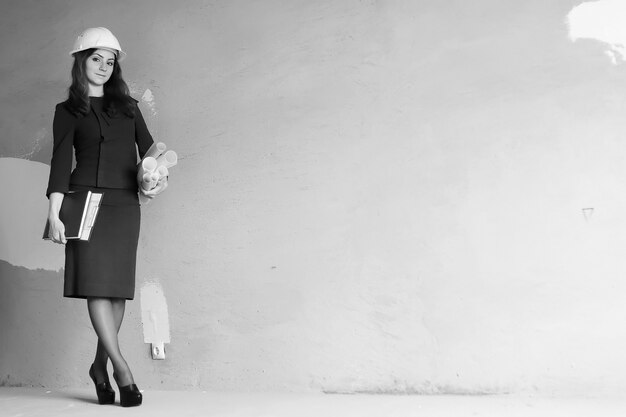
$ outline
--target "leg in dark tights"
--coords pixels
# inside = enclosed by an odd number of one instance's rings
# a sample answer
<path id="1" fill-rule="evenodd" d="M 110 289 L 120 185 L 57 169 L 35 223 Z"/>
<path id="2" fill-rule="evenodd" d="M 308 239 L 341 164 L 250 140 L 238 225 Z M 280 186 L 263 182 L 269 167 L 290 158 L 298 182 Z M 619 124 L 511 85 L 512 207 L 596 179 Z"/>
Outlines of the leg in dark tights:
<path id="1" fill-rule="evenodd" d="M 100 338 L 99 337 L 94 361 L 94 373 L 98 382 L 102 382 L 108 380 L 107 369 L 107 365 L 109 357 Z M 113 313 L 117 333 L 119 334 L 119 330 L 123 321 L 126 299 L 115 298 L 109 299 L 112 303 Z"/>
<path id="2" fill-rule="evenodd" d="M 106 379 L 106 370 L 107 360 L 111 359 L 115 373 L 121 385 L 123 386 L 134 383 L 133 377 L 131 371 L 121 353 L 118 341 L 118 333 L 122 322 L 125 309 L 125 300 L 121 299 L 99 298 L 89 298 L 87 302 L 90 318 L 95 331 L 98 336 L 98 343 L 94 364 L 94 370 L 98 383 Z"/>

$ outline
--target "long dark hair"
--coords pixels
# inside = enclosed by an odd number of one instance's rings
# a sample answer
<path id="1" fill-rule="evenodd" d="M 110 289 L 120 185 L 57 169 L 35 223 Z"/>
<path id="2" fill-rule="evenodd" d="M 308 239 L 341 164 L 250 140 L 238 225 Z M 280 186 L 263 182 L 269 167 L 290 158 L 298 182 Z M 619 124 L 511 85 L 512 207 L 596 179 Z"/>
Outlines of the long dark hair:
<path id="1" fill-rule="evenodd" d="M 114 62 L 113 70 L 110 79 L 103 85 L 104 95 L 104 108 L 109 116 L 114 117 L 122 114 L 128 117 L 134 117 L 136 102 L 130 95 L 129 89 L 122 77 L 122 71 L 116 58 Z M 86 62 L 96 49 L 92 48 L 74 54 L 74 63 L 71 71 L 72 79 L 72 83 L 69 89 L 67 104 L 70 111 L 78 116 L 83 116 L 87 114 L 90 108 L 89 94 L 89 85 L 85 70 Z"/>

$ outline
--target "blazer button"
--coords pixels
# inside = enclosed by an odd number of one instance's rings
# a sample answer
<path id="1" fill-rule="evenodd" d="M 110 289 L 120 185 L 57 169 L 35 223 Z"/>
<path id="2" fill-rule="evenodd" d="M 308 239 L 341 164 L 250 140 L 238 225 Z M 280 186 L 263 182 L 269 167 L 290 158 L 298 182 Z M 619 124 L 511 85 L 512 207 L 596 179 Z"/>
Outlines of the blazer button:
<path id="1" fill-rule="evenodd" d="M 101 136 L 100 138 L 100 142 L 104 142 L 105 140 L 104 136 Z"/>

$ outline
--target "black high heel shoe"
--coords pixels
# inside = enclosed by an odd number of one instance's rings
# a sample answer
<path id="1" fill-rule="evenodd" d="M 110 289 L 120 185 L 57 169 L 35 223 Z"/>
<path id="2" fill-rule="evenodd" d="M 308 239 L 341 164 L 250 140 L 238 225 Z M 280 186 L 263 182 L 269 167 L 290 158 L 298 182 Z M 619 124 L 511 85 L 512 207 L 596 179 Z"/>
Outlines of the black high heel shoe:
<path id="1" fill-rule="evenodd" d="M 109 381 L 107 375 L 107 379 L 103 382 L 98 384 L 96 381 L 95 375 L 92 364 L 89 370 L 89 375 L 93 382 L 96 388 L 96 392 L 99 404 L 102 405 L 109 404 L 113 404 L 115 400 L 115 392 L 112 388 Z"/>
<path id="2" fill-rule="evenodd" d="M 135 384 L 131 384 L 124 386 L 120 386 L 117 376 L 114 372 L 113 374 L 114 378 L 118 386 L 120 393 L 120 405 L 123 407 L 129 407 L 138 406 L 142 404 L 142 394 L 138 388 Z"/>

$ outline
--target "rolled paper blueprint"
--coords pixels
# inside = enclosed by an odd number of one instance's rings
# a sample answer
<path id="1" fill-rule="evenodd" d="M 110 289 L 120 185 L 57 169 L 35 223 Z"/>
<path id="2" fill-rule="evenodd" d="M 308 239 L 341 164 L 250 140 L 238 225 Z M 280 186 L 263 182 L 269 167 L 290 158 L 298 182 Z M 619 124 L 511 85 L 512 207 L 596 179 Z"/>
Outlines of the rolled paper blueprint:
<path id="1" fill-rule="evenodd" d="M 156 172 L 158 173 L 159 177 L 159 179 L 169 176 L 169 171 L 167 167 L 163 165 L 159 166 L 158 165 Z"/>
<path id="2" fill-rule="evenodd" d="M 143 182 L 146 174 L 150 175 L 155 172 L 157 168 L 157 164 L 156 159 L 152 157 L 148 157 L 141 161 L 138 166 L 137 179 L 138 183 L 143 186 Z"/>
<path id="3" fill-rule="evenodd" d="M 143 177 L 142 186 L 143 190 L 147 191 L 151 190 L 159 185 L 161 181 L 165 180 L 169 174 L 169 170 L 164 166 L 159 166 L 154 172 L 150 173 L 145 173 Z M 149 203 L 150 199 L 144 195 L 139 193 L 140 204 L 144 205 Z"/>
<path id="4" fill-rule="evenodd" d="M 143 190 L 148 191 L 152 189 L 157 186 L 158 179 L 154 179 L 154 173 L 145 173 L 142 179 L 141 186 Z"/>
<path id="5" fill-rule="evenodd" d="M 153 143 L 144 156 L 144 159 L 150 157 L 155 158 L 155 159 L 165 152 L 166 148 L 165 144 L 161 142 L 156 142 L 154 143 Z"/>
<path id="6" fill-rule="evenodd" d="M 177 164 L 177 153 L 171 150 L 169 150 L 159 155 L 155 160 L 155 157 L 146 154 L 143 160 L 138 164 L 138 180 L 141 184 L 142 189 L 145 191 L 149 191 L 160 186 L 162 181 L 165 181 L 169 174 L 169 169 Z M 140 192 L 139 195 L 139 200 L 142 205 L 149 203 L 151 199 Z M 152 146 L 161 145 L 163 146 L 157 147 L 157 152 L 160 148 L 163 152 L 165 149 L 165 145 L 161 143 L 157 143 Z"/>
<path id="7" fill-rule="evenodd" d="M 168 150 L 168 151 L 161 155 L 156 159 L 157 163 L 157 166 L 164 166 L 167 168 L 169 168 L 176 165 L 177 163 L 177 153 L 172 150 Z"/>
<path id="8" fill-rule="evenodd" d="M 158 165 L 157 160 L 153 157 L 146 157 L 141 161 L 141 165 L 140 167 L 144 172 L 148 172 L 152 173 L 156 170 Z"/>

